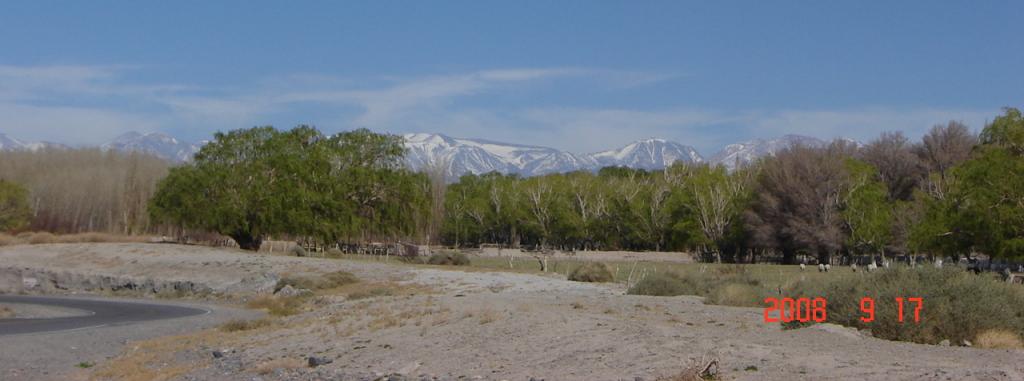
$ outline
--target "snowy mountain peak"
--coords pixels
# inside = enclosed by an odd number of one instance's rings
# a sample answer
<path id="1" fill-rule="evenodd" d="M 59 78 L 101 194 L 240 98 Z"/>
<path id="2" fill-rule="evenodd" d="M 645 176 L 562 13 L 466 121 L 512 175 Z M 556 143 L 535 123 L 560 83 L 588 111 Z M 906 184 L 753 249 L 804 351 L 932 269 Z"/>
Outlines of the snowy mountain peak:
<path id="1" fill-rule="evenodd" d="M 717 153 L 710 159 L 710 163 L 714 165 L 721 165 L 731 170 L 750 164 L 765 156 L 773 156 L 779 151 L 798 144 L 813 147 L 819 147 L 823 146 L 827 143 L 816 138 L 800 135 L 788 134 L 778 138 L 768 139 L 756 139 L 740 143 L 730 144 Z"/>
<path id="2" fill-rule="evenodd" d="M 133 131 L 119 136 L 112 141 L 101 146 L 101 149 L 108 150 L 114 150 L 130 152 L 144 152 L 174 162 L 183 162 L 190 161 L 201 146 L 194 144 L 184 143 L 166 134 L 157 132 L 148 133 L 144 134 Z"/>
<path id="3" fill-rule="evenodd" d="M 651 138 L 634 142 L 618 149 L 599 152 L 589 155 L 600 166 L 626 166 L 651 170 L 665 168 L 675 162 L 700 163 L 704 161 L 700 154 L 692 147 L 658 138 Z"/>

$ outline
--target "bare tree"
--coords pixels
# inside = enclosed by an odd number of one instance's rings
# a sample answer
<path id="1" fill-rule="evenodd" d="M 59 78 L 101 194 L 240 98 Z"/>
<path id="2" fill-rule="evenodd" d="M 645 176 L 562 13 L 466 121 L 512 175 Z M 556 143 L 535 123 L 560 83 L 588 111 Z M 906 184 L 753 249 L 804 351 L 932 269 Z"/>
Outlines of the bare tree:
<path id="1" fill-rule="evenodd" d="M 830 262 L 833 255 L 839 251 L 843 242 L 842 221 L 839 209 L 848 174 L 844 167 L 844 163 L 851 153 L 850 146 L 839 143 L 834 143 L 826 148 L 813 148 L 801 145 L 796 145 L 779 152 L 765 163 L 756 186 L 756 201 L 745 215 L 757 245 L 782 251 L 785 263 L 794 263 L 798 252 L 815 253 L 821 262 Z"/>
<path id="2" fill-rule="evenodd" d="M 93 149 L 45 149 L 37 151 L 10 151 L 0 152 L 0 177 L 22 184 L 30 191 L 30 204 L 34 212 L 30 229 L 67 233 L 91 231 L 115 233 L 130 233 L 153 232 L 155 228 L 150 225 L 147 210 L 147 203 L 155 191 L 157 182 L 166 175 L 170 163 L 153 156 L 137 153 L 126 153 Z"/>
<path id="3" fill-rule="evenodd" d="M 929 193 L 938 198 L 943 198 L 949 184 L 949 173 L 950 169 L 968 159 L 973 148 L 978 142 L 977 136 L 971 132 L 965 124 L 955 121 L 951 121 L 944 125 L 936 125 L 923 137 L 921 142 L 913 147 L 913 151 L 924 165 L 927 171 L 938 178 L 929 178 L 924 187 Z"/>
<path id="4" fill-rule="evenodd" d="M 445 198 L 448 181 L 448 172 L 451 162 L 449 158 L 443 157 L 436 160 L 431 160 L 426 163 L 422 169 L 427 175 L 429 180 L 429 192 L 431 203 L 430 215 L 427 228 L 427 244 L 439 243 L 441 228 L 444 220 L 445 210 Z"/>
<path id="5" fill-rule="evenodd" d="M 885 132 L 878 138 L 872 141 L 858 152 L 859 158 L 875 167 L 878 171 L 881 181 L 887 186 L 889 200 L 909 200 L 912 196 L 914 191 L 925 176 L 925 171 L 917 155 L 913 153 L 909 140 L 900 132 Z"/>

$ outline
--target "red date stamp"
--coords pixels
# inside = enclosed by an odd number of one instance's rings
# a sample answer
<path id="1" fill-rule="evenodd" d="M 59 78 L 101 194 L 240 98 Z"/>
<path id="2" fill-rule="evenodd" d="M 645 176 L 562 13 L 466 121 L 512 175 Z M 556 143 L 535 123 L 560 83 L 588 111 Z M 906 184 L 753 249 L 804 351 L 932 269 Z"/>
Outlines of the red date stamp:
<path id="1" fill-rule="evenodd" d="M 821 297 L 813 298 L 802 297 L 798 298 L 778 298 L 770 297 L 763 300 L 767 306 L 764 310 L 764 323 L 814 322 L 821 323 L 827 321 L 828 313 L 828 304 L 826 299 Z M 919 323 L 924 303 L 922 297 L 896 297 L 894 301 L 897 311 L 896 317 L 898 322 L 903 323 L 911 319 L 915 323 Z M 861 322 L 868 323 L 875 321 L 876 315 L 876 303 L 874 299 L 869 297 L 865 297 L 860 300 L 859 307 L 862 314 L 860 318 Z"/>

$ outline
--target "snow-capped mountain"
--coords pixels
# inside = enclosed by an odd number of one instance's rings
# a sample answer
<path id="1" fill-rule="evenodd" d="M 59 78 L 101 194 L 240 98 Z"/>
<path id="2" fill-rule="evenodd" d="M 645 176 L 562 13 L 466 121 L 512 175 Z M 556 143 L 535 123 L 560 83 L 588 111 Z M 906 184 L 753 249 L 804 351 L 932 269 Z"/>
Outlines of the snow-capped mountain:
<path id="1" fill-rule="evenodd" d="M 417 133 L 403 135 L 407 152 L 406 160 L 410 167 L 417 170 L 436 166 L 444 166 L 448 177 L 454 179 L 466 173 L 481 174 L 493 171 L 509 174 L 518 174 L 524 176 L 531 176 L 593 168 L 595 164 L 591 159 L 551 148 L 501 143 L 477 139 L 455 138 L 440 134 Z"/>
<path id="2" fill-rule="evenodd" d="M 109 143 L 103 144 L 100 148 L 106 150 L 115 150 L 129 152 L 144 152 L 174 162 L 189 162 L 202 145 L 183 142 L 163 133 L 151 133 L 141 134 L 137 132 L 129 132 L 119 136 Z"/>
<path id="3" fill-rule="evenodd" d="M 445 167 L 447 175 L 451 180 L 466 173 L 481 174 L 493 171 L 509 174 L 518 174 L 524 177 L 581 170 L 595 171 L 605 166 L 626 166 L 651 170 L 664 168 L 674 162 L 701 163 L 703 159 L 694 148 L 661 139 L 647 139 L 631 143 L 621 148 L 590 154 L 576 154 L 544 147 L 509 144 L 477 139 L 452 138 L 441 134 L 418 133 L 403 135 L 408 152 L 405 159 L 414 170 L 440 165 Z"/>
<path id="4" fill-rule="evenodd" d="M 65 149 L 69 147 L 62 144 L 50 142 L 25 142 L 9 137 L 4 134 L 0 134 L 0 151 L 20 150 L 37 151 L 41 149 Z"/>
<path id="5" fill-rule="evenodd" d="M 709 162 L 713 165 L 721 165 L 731 170 L 735 169 L 754 162 L 762 157 L 773 155 L 779 151 L 797 144 L 814 147 L 819 147 L 823 146 L 827 143 L 816 138 L 799 135 L 785 135 L 781 137 L 772 139 L 757 139 L 735 144 L 728 145 L 710 158 Z"/>
<path id="6" fill-rule="evenodd" d="M 595 153 L 589 155 L 600 167 L 611 166 L 624 166 L 651 170 L 665 168 L 675 162 L 700 163 L 704 161 L 700 154 L 692 147 L 661 139 L 652 138 L 633 142 L 621 148 Z"/>

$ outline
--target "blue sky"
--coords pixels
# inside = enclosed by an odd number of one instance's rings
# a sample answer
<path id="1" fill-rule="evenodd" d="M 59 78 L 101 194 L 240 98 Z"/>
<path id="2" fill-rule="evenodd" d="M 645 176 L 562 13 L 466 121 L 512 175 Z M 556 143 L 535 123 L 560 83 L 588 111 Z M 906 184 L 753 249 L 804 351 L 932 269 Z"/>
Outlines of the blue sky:
<path id="1" fill-rule="evenodd" d="M 48 140 L 74 144 L 96 144 L 127 131 L 162 131 L 187 140 L 206 139 L 214 131 L 270 124 L 281 128 L 310 123 L 329 133 L 363 126 L 385 132 L 434 132 L 590 152 L 648 137 L 663 137 L 694 146 L 706 155 L 731 142 L 794 133 L 827 139 L 842 136 L 868 141 L 882 131 L 902 130 L 915 139 L 934 124 L 957 119 L 979 129 L 1005 106 L 1021 107 L 1024 96 L 1024 5 L 1020 2 L 983 1 L 815 2 L 438 1 L 306 2 L 0 1 L 0 132 L 22 140 Z"/>

